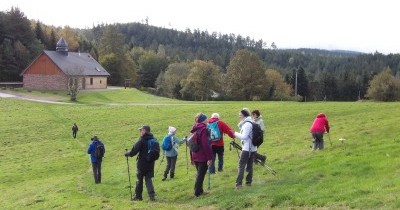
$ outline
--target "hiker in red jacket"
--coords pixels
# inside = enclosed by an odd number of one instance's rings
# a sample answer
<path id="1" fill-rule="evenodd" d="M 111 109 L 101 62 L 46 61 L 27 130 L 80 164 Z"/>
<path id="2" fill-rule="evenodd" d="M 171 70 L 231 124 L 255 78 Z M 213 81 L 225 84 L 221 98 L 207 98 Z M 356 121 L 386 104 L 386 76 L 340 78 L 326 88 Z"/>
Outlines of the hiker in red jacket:
<path id="1" fill-rule="evenodd" d="M 330 130 L 329 123 L 324 113 L 319 113 L 321 114 L 318 114 L 313 123 L 310 129 L 310 133 L 311 133 L 314 140 L 313 149 L 314 150 L 318 149 L 322 150 L 324 147 L 323 136 L 325 132 L 329 133 Z"/>
<path id="2" fill-rule="evenodd" d="M 208 121 L 209 124 L 216 122 L 218 123 L 218 126 L 221 136 L 220 140 L 216 141 L 211 141 L 211 144 L 213 153 L 213 157 L 211 166 L 209 168 L 209 172 L 211 173 L 215 173 L 215 163 L 216 157 L 218 154 L 218 171 L 221 172 L 223 171 L 223 163 L 224 149 L 224 145 L 223 134 L 227 134 L 227 135 L 232 138 L 236 138 L 233 131 L 226 123 L 221 120 L 220 121 L 220 117 L 218 113 L 213 113 Z"/>

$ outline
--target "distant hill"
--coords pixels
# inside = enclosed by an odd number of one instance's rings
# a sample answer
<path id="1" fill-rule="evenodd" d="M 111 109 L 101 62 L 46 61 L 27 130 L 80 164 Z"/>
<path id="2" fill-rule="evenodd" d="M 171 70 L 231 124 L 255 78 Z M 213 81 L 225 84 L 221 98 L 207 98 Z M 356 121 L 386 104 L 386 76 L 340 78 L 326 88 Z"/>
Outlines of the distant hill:
<path id="1" fill-rule="evenodd" d="M 302 53 L 306 54 L 317 55 L 325 55 L 342 56 L 357 56 L 365 53 L 355 51 L 343 50 L 328 50 L 324 49 L 306 48 L 299 48 L 297 49 L 286 49 L 289 51 L 293 51 Z"/>

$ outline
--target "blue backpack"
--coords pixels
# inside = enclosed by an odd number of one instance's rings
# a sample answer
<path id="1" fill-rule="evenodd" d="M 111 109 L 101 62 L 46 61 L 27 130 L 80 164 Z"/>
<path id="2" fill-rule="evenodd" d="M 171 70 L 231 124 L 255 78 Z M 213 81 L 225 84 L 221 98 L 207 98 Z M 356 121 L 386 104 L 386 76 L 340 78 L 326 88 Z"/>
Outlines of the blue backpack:
<path id="1" fill-rule="evenodd" d="M 147 150 L 146 159 L 148 162 L 152 162 L 157 160 L 158 158 L 159 160 L 160 152 L 160 147 L 158 142 L 157 139 L 153 138 L 154 139 L 149 139 L 147 142 Z"/>
<path id="2" fill-rule="evenodd" d="M 209 123 L 207 127 L 209 132 L 209 137 L 210 141 L 219 141 L 221 138 L 221 133 L 218 126 L 218 121 L 216 121 L 212 123 Z"/>
<path id="3" fill-rule="evenodd" d="M 169 136 L 165 136 L 162 143 L 162 148 L 164 151 L 168 151 L 172 149 L 173 148 L 172 137 L 173 136 L 167 135 Z"/>

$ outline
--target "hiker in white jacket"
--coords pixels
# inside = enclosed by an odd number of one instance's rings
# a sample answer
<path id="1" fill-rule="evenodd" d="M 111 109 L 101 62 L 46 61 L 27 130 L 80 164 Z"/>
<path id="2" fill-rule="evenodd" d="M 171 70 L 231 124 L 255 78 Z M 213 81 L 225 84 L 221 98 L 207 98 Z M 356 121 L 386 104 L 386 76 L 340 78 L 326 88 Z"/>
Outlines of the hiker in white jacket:
<path id="1" fill-rule="evenodd" d="M 244 109 L 239 112 L 239 117 L 241 121 L 240 121 L 238 125 L 240 129 L 240 133 L 235 132 L 235 137 L 241 139 L 242 146 L 242 150 L 241 155 L 239 161 L 238 172 L 238 176 L 236 182 L 236 189 L 240 189 L 242 187 L 242 183 L 244 175 L 245 168 L 248 173 L 246 177 L 246 186 L 251 186 L 253 174 L 253 165 L 255 152 L 257 151 L 257 147 L 252 144 L 252 123 L 249 122 L 254 122 L 250 116 L 249 110 Z"/>

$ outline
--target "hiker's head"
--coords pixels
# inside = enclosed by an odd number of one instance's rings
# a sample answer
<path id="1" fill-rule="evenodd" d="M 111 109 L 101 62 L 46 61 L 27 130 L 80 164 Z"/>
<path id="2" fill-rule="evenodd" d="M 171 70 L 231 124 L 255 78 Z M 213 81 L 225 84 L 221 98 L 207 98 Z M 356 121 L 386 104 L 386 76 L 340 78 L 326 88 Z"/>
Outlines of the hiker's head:
<path id="1" fill-rule="evenodd" d="M 197 114 L 195 116 L 195 122 L 198 123 L 206 123 L 207 117 L 205 114 L 201 113 Z"/>
<path id="2" fill-rule="evenodd" d="M 98 140 L 98 139 L 97 135 L 94 135 L 92 139 L 93 141 Z"/>
<path id="3" fill-rule="evenodd" d="M 169 126 L 168 130 L 169 134 L 175 134 L 176 132 L 176 128 L 171 126 Z"/>
<path id="4" fill-rule="evenodd" d="M 250 116 L 250 114 L 248 110 L 244 109 L 242 109 L 239 113 L 239 117 L 241 120 Z"/>
<path id="5" fill-rule="evenodd" d="M 259 117 L 260 117 L 261 114 L 260 114 L 259 110 L 253 110 L 255 111 L 251 111 L 253 112 L 251 113 L 253 118 L 255 119 Z"/>
<path id="6" fill-rule="evenodd" d="M 151 129 L 150 131 L 150 126 L 146 125 L 144 125 L 139 128 L 141 135 L 142 136 L 147 133 L 150 133 Z"/>
<path id="7" fill-rule="evenodd" d="M 220 117 L 221 116 L 217 113 L 213 113 L 211 116 L 212 118 L 216 118 L 219 119 Z"/>

